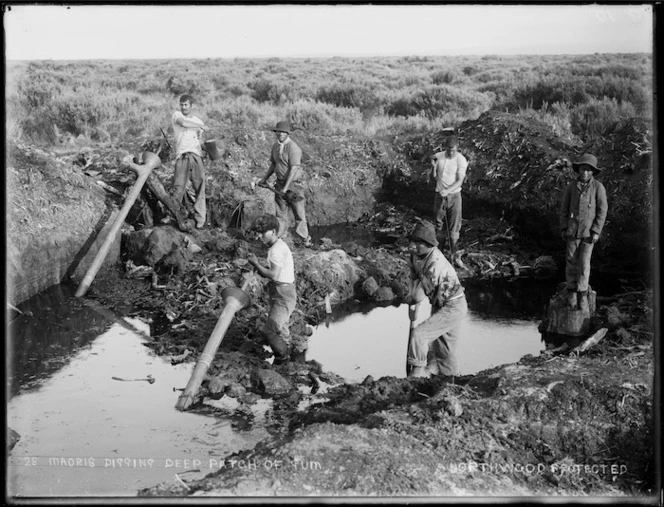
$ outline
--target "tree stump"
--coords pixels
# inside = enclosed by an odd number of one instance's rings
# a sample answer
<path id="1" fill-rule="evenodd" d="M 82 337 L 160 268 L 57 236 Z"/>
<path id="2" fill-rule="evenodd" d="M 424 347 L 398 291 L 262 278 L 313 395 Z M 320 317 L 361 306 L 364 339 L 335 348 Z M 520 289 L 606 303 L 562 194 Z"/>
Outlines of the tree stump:
<path id="1" fill-rule="evenodd" d="M 563 287 L 550 299 L 545 311 L 545 318 L 540 327 L 540 331 L 544 336 L 546 341 L 546 336 L 586 337 L 591 333 L 591 318 L 596 310 L 596 292 L 589 287 L 588 292 L 588 310 L 581 310 L 578 306 L 575 308 L 569 308 L 567 301 L 568 291 Z"/>

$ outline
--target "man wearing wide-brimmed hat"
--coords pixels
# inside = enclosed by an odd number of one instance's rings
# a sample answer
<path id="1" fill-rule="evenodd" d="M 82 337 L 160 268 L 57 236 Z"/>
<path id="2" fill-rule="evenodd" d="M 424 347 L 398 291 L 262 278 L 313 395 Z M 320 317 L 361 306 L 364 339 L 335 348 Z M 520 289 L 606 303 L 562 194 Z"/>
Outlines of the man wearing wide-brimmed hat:
<path id="1" fill-rule="evenodd" d="M 409 292 L 405 297 L 405 302 L 409 304 L 417 304 L 427 296 L 432 306 L 432 315 L 413 329 L 407 355 L 407 364 L 412 368 L 409 373 L 409 377 L 428 377 L 432 374 L 451 376 L 458 374 L 457 355 L 456 350 L 462 321 L 468 310 L 465 294 L 454 267 L 437 247 L 438 243 L 434 227 L 431 223 L 423 221 L 417 224 L 409 237 L 411 255 L 410 259 L 411 277 Z"/>
<path id="2" fill-rule="evenodd" d="M 289 121 L 279 121 L 273 130 L 276 134 L 277 140 L 272 147 L 270 157 L 270 166 L 264 177 L 257 184 L 264 185 L 273 173 L 277 176 L 274 188 L 279 193 L 275 193 L 276 215 L 280 223 L 279 237 L 283 236 L 288 229 L 289 224 L 288 209 L 292 210 L 295 221 L 295 232 L 301 239 L 304 246 L 311 246 L 312 242 L 308 232 L 305 210 L 305 202 L 303 190 L 299 182 L 301 168 L 302 150 L 290 137 L 292 127 Z M 292 198 L 287 200 L 283 197 L 290 189 Z"/>
<path id="3" fill-rule="evenodd" d="M 590 269 L 590 262 L 594 244 L 598 241 L 607 216 L 608 207 L 606 191 L 602 183 L 596 180 L 594 176 L 600 173 L 596 156 L 589 154 L 583 154 L 580 159 L 572 163 L 573 170 L 578 174 L 577 179 L 569 184 L 565 191 L 560 209 L 560 219 L 561 237 L 566 243 L 566 285 L 568 293 L 568 303 L 571 309 L 588 310 L 588 297 Z"/>

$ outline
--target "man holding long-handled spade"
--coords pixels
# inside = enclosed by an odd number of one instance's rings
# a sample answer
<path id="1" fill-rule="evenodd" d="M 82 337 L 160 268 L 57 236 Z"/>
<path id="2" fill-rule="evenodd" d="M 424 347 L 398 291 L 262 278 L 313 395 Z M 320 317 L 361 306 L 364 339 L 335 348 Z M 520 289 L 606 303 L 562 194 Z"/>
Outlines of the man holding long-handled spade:
<path id="1" fill-rule="evenodd" d="M 428 377 L 433 374 L 453 376 L 458 374 L 457 357 L 456 350 L 462 321 L 468 310 L 465 294 L 454 268 L 437 247 L 438 243 L 433 225 L 427 222 L 421 222 L 416 225 L 410 236 L 410 252 L 411 280 L 408 294 L 404 298 L 406 303 L 412 307 L 428 296 L 432 306 L 432 313 L 429 318 L 411 330 L 406 363 L 412 368 L 408 377 Z M 411 323 L 415 320 L 415 310 L 413 308 L 410 312 Z"/>
<path id="2" fill-rule="evenodd" d="M 458 140 L 456 135 L 448 135 L 445 139 L 445 150 L 431 156 L 432 167 L 431 178 L 435 181 L 434 216 L 435 225 L 437 231 L 443 230 L 443 222 L 447 234 L 452 262 L 459 267 L 464 267 L 457 255 L 457 243 L 459 239 L 462 222 L 462 203 L 461 188 L 466 176 L 468 164 L 467 160 L 458 150 Z"/>

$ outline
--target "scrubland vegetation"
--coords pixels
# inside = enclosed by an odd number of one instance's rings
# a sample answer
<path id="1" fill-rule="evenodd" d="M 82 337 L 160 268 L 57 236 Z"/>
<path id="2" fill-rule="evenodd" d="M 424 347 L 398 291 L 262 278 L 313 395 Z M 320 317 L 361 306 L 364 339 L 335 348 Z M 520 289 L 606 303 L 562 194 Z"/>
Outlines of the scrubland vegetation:
<path id="1" fill-rule="evenodd" d="M 535 117 L 548 124 L 561 137 L 586 142 L 634 118 L 652 120 L 652 59 L 650 54 L 599 54 L 578 56 L 513 56 L 361 58 L 151 60 L 147 61 L 7 62 L 7 139 L 53 146 L 77 138 L 79 142 L 135 145 L 137 141 L 161 135 L 159 129 L 170 130 L 170 117 L 180 94 L 191 93 L 199 100 L 198 111 L 219 135 L 226 129 L 268 129 L 285 116 L 310 135 L 335 135 L 370 136 L 431 131 L 474 118 L 491 109 Z"/>

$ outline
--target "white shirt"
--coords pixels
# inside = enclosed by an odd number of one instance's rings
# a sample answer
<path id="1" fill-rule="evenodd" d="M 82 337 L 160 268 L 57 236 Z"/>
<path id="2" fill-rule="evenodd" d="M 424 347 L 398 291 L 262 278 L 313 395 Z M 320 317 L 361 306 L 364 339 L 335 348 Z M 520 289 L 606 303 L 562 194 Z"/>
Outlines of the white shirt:
<path id="1" fill-rule="evenodd" d="M 294 270 L 294 264 L 291 250 L 285 242 L 280 237 L 270 248 L 268 251 L 267 259 L 271 266 L 273 264 L 280 268 L 274 281 L 282 283 L 294 283 L 295 279 Z"/>
<path id="2" fill-rule="evenodd" d="M 457 152 L 455 156 L 451 158 L 447 158 L 444 152 L 440 152 L 433 155 L 436 159 L 437 178 L 436 187 L 436 192 L 440 193 L 442 190 L 446 190 L 448 188 L 457 180 L 457 176 L 461 177 L 465 177 L 468 164 L 467 160 L 461 153 Z M 449 193 L 452 194 L 457 193 L 461 191 L 461 186 L 459 188 Z"/>
<path id="3" fill-rule="evenodd" d="M 199 156 L 203 156 L 202 150 L 198 134 L 201 129 L 181 126 L 177 122 L 178 118 L 199 123 L 204 126 L 204 123 L 196 116 L 192 115 L 187 117 L 180 111 L 175 111 L 172 116 L 172 124 L 175 136 L 176 146 L 176 158 L 179 158 L 183 153 L 191 152 Z"/>

